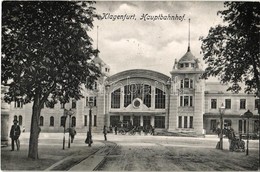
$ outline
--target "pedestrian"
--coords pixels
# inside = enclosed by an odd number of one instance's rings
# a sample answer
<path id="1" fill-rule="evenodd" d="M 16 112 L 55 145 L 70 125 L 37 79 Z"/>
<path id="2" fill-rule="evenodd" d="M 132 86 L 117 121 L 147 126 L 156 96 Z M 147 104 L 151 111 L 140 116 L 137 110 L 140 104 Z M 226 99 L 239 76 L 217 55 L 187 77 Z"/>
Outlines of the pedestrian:
<path id="1" fill-rule="evenodd" d="M 106 138 L 107 133 L 107 129 L 105 125 L 104 124 L 103 132 L 105 141 L 107 140 L 107 136 Z"/>
<path id="2" fill-rule="evenodd" d="M 227 129 L 227 136 L 229 140 L 229 150 L 232 151 L 234 150 L 233 142 L 235 138 L 235 135 L 233 127 L 232 129 L 230 125 Z"/>
<path id="3" fill-rule="evenodd" d="M 155 128 L 152 126 L 151 130 L 151 134 L 154 135 Z"/>
<path id="4" fill-rule="evenodd" d="M 71 143 L 73 143 L 74 138 L 76 134 L 76 131 L 74 127 L 70 127 L 69 130 L 69 134 L 71 138 Z"/>
<path id="5" fill-rule="evenodd" d="M 10 137 L 12 140 L 12 150 L 10 151 L 14 151 L 14 142 L 16 143 L 17 149 L 18 151 L 20 148 L 20 144 L 19 137 L 21 133 L 20 126 L 16 124 L 18 123 L 17 119 L 16 119 L 12 121 L 14 122 L 12 123 L 14 123 L 11 128 L 10 133 Z"/>
<path id="6" fill-rule="evenodd" d="M 115 131 L 115 135 L 117 135 L 117 125 L 115 125 L 114 130 Z"/>

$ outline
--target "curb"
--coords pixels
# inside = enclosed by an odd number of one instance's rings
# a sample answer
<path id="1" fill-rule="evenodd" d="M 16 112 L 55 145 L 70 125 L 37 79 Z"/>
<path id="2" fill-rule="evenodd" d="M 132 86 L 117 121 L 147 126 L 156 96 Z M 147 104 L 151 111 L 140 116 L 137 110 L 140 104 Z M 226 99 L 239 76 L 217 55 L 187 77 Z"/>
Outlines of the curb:
<path id="1" fill-rule="evenodd" d="M 61 164 L 75 156 L 75 154 L 74 154 L 72 155 L 71 155 L 55 163 L 49 167 L 44 170 L 45 171 L 51 171 L 57 167 Z M 99 146 L 96 151 L 93 152 L 89 154 L 76 164 L 74 164 L 71 168 L 74 166 L 75 166 L 83 161 L 94 154 L 100 150 L 104 147 L 105 147 L 104 144 L 103 146 Z"/>

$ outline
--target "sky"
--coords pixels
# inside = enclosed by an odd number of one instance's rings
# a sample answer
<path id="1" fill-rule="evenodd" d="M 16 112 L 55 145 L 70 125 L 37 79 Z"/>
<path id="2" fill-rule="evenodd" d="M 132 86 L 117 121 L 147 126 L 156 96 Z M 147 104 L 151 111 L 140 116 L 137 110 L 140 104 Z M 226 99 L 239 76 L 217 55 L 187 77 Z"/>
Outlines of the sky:
<path id="1" fill-rule="evenodd" d="M 175 59 L 179 60 L 187 51 L 189 34 L 189 18 L 190 20 L 190 42 L 192 54 L 197 58 L 199 58 L 203 68 L 207 67 L 203 61 L 201 51 L 201 42 L 199 39 L 201 36 L 206 37 L 210 28 L 222 23 L 221 17 L 217 15 L 217 11 L 224 10 L 223 2 L 197 1 L 184 2 L 182 1 L 155 1 L 151 2 L 147 1 L 124 1 L 120 2 L 116 1 L 98 1 L 95 5 L 96 11 L 103 19 L 94 21 L 94 29 L 89 33 L 93 40 L 95 49 L 98 41 L 98 48 L 100 51 L 100 57 L 104 62 L 110 66 L 111 75 L 130 69 L 147 69 L 157 71 L 169 76 L 173 66 Z M 175 16 L 170 20 L 141 20 L 142 15 L 146 15 L 151 17 L 160 15 L 165 16 Z M 135 16 L 128 20 L 116 19 L 114 21 L 109 17 L 119 15 Z M 97 25 L 98 27 L 98 40 L 97 37 Z"/>

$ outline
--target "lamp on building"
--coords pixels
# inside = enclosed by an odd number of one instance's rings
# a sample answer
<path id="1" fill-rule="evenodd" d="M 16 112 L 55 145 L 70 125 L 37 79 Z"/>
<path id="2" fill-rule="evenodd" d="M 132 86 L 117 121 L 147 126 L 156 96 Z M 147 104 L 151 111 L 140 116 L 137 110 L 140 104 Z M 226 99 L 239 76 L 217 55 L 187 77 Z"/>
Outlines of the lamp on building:
<path id="1" fill-rule="evenodd" d="M 220 136 L 220 140 L 219 149 L 223 150 L 223 115 L 225 111 L 225 107 L 222 102 L 221 107 L 219 107 L 220 119 L 220 132 L 221 130 Z"/>
<path id="2" fill-rule="evenodd" d="M 246 155 L 248 155 L 249 149 L 248 147 L 249 143 L 249 118 L 252 118 L 253 117 L 253 113 L 248 110 L 248 111 L 241 115 L 242 118 L 247 118 L 247 142 Z"/>
<path id="3" fill-rule="evenodd" d="M 92 112 L 93 102 L 89 102 L 89 130 L 87 134 L 88 140 L 88 146 L 91 147 L 92 141 L 92 135 L 91 131 L 92 123 Z"/>

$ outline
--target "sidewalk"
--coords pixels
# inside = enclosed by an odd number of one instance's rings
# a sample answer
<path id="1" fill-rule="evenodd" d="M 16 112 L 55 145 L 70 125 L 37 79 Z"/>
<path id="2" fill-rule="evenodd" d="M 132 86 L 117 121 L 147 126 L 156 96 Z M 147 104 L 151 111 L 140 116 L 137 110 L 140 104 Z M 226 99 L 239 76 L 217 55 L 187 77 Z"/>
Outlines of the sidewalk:
<path id="1" fill-rule="evenodd" d="M 22 133 L 20 140 L 21 140 L 21 146 L 19 151 L 11 151 L 11 146 L 1 148 L 1 171 L 10 170 L 14 171 L 19 170 L 35 170 L 40 171 L 47 170 L 45 171 L 56 170 L 62 171 L 65 170 L 69 170 L 71 167 L 85 159 L 104 147 L 104 143 L 99 137 L 95 140 L 91 147 L 84 143 L 85 134 L 79 134 L 75 139 L 74 143 L 72 143 L 70 148 L 68 148 L 68 143 L 66 139 L 65 150 L 62 149 L 63 145 L 61 139 L 63 135 L 62 133 L 41 133 L 39 140 L 38 148 L 39 160 L 33 160 L 28 158 L 29 138 L 29 133 Z"/>

